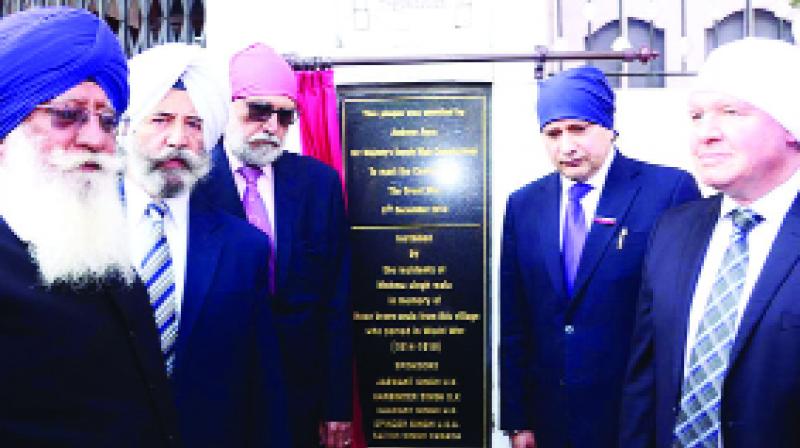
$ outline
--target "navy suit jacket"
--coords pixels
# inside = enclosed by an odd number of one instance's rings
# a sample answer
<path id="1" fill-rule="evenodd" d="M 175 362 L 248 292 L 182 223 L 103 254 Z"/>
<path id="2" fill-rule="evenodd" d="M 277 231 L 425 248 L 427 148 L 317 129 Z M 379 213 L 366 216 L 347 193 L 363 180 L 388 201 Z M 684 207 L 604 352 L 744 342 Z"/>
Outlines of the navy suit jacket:
<path id="1" fill-rule="evenodd" d="M 103 284 L 74 288 L 62 285 L 49 288 L 40 286 L 38 270 L 30 258 L 28 247 L 13 234 L 4 220 L 0 219 L 0 379 L 0 447 L 179 447 L 177 418 L 168 381 L 164 369 L 155 324 L 144 286 L 138 282 L 128 288 L 114 281 Z"/>
<path id="2" fill-rule="evenodd" d="M 352 331 L 349 292 L 350 268 L 349 237 L 341 185 L 338 175 L 332 168 L 313 158 L 285 152 L 273 163 L 275 227 L 277 244 L 276 285 L 272 308 L 279 335 L 289 393 L 290 413 L 295 431 L 292 437 L 315 437 L 318 421 L 351 421 L 352 383 Z M 214 148 L 212 172 L 195 188 L 194 195 L 203 197 L 211 203 L 245 220 L 246 216 L 222 144 Z M 310 442 L 297 442 L 297 447 Z"/>
<path id="3" fill-rule="evenodd" d="M 187 447 L 290 447 L 285 384 L 280 366 L 280 354 L 277 337 L 269 306 L 268 277 L 267 265 L 269 246 L 265 235 L 233 216 L 211 208 L 201 200 L 193 200 L 189 206 L 186 275 L 172 381 L 183 440 Z"/>
<path id="4" fill-rule="evenodd" d="M 800 299 L 800 199 L 796 198 L 781 226 L 746 307 L 730 354 L 729 369 L 723 385 L 721 411 L 724 448 L 766 447 L 775 448 L 800 446 Z M 682 382 L 689 311 L 696 284 L 711 235 L 719 215 L 721 200 L 720 195 L 677 208 L 665 214 L 654 230 L 646 258 L 630 367 L 625 389 L 620 447 L 670 447 Z"/>
<path id="5" fill-rule="evenodd" d="M 572 297 L 567 296 L 559 240 L 560 176 L 553 173 L 522 188 L 511 195 L 506 208 L 501 255 L 501 428 L 533 430 L 539 447 L 608 447 L 616 444 L 619 406 L 639 287 L 641 267 L 647 237 L 656 220 L 665 209 L 700 196 L 694 179 L 685 171 L 652 165 L 630 159 L 617 153 L 609 169 L 595 216 L 614 219 L 592 224 L 581 256 Z"/>

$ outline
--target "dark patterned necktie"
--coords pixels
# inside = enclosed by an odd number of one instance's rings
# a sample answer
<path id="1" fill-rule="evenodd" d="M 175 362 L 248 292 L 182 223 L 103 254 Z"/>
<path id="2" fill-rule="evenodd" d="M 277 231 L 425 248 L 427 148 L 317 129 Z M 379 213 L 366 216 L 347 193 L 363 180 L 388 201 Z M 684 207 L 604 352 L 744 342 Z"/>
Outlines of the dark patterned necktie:
<path id="1" fill-rule="evenodd" d="M 682 385 L 681 401 L 674 431 L 673 448 L 718 447 L 720 438 L 720 412 L 722 384 L 727 371 L 730 351 L 735 339 L 736 322 L 749 259 L 747 243 L 747 234 L 764 219 L 750 210 L 737 208 L 727 214 L 733 221 L 734 231 L 716 276 L 690 351 L 688 365 Z"/>

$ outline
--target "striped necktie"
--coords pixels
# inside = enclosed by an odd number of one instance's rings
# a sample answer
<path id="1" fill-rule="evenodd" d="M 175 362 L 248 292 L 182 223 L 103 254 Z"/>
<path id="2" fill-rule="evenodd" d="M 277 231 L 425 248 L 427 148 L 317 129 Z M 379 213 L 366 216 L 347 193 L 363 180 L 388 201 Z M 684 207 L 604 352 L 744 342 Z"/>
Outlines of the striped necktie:
<path id="1" fill-rule="evenodd" d="M 171 376 L 174 367 L 175 355 L 175 342 L 177 337 L 178 325 L 176 309 L 175 284 L 170 249 L 168 245 L 164 230 L 164 218 L 168 212 L 167 204 L 162 201 L 150 203 L 147 207 L 145 213 L 147 224 L 147 239 L 149 249 L 140 264 L 140 274 L 148 290 L 157 328 L 159 332 L 161 349 L 164 358 L 167 375 Z"/>
<path id="2" fill-rule="evenodd" d="M 720 409 L 723 382 L 728 368 L 730 351 L 735 339 L 740 297 L 745 281 L 749 259 L 746 235 L 758 224 L 763 221 L 763 217 L 748 209 L 736 208 L 727 215 L 733 220 L 734 231 L 719 268 L 701 319 L 689 356 L 688 365 L 683 382 L 680 406 L 673 434 L 673 448 L 718 447 L 720 438 Z"/>

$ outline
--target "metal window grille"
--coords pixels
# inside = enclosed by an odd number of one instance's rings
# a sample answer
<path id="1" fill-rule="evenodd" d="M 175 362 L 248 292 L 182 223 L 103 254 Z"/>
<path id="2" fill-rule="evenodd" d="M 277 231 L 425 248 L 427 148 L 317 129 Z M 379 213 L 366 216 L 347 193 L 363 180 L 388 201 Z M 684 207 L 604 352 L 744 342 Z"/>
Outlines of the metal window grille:
<path id="1" fill-rule="evenodd" d="M 125 52 L 129 57 L 158 44 L 169 42 L 178 42 L 195 43 L 205 46 L 205 6 L 203 0 L 2 0 L 0 17 L 33 7 L 50 6 L 69 6 L 86 9 L 105 19 L 118 38 Z"/>

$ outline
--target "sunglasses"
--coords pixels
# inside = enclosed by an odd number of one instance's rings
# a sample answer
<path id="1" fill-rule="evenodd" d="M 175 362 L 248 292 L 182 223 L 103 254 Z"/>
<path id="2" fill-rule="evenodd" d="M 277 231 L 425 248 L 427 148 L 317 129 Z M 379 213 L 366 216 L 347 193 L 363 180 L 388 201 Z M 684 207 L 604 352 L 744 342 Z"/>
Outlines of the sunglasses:
<path id="1" fill-rule="evenodd" d="M 99 125 L 102 131 L 108 134 L 114 134 L 119 124 L 119 119 L 113 111 L 91 112 L 84 108 L 68 106 L 45 105 L 36 105 L 36 109 L 45 111 L 51 116 L 51 126 L 56 129 L 61 130 L 71 129 L 75 130 L 89 122 L 91 114 L 95 114 L 98 118 Z"/>
<path id="2" fill-rule="evenodd" d="M 296 118 L 296 110 L 292 109 L 287 109 L 277 108 L 270 103 L 258 102 L 246 102 L 248 110 L 247 119 L 252 122 L 267 122 L 272 118 L 273 114 L 277 114 L 278 123 L 282 126 L 286 127 L 294 123 Z"/>

